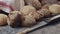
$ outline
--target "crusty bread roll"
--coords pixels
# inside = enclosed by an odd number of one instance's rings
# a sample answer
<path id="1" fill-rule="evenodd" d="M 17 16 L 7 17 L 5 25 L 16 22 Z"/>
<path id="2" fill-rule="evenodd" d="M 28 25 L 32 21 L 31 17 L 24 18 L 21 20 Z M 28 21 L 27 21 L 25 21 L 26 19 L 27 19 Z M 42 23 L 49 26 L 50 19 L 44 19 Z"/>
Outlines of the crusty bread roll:
<path id="1" fill-rule="evenodd" d="M 31 26 L 35 24 L 36 23 L 36 19 L 39 19 L 39 15 L 36 11 L 36 9 L 32 6 L 29 5 L 25 6 L 21 8 L 19 13 L 22 15 L 22 20 L 23 18 L 22 22 L 22 26 Z"/>
<path id="2" fill-rule="evenodd" d="M 53 4 L 49 6 L 49 11 L 54 14 L 60 14 L 60 5 L 56 4 Z"/>
<path id="3" fill-rule="evenodd" d="M 0 26 L 8 24 L 7 23 L 7 17 L 8 19 L 7 15 L 1 14 L 0 15 Z"/>

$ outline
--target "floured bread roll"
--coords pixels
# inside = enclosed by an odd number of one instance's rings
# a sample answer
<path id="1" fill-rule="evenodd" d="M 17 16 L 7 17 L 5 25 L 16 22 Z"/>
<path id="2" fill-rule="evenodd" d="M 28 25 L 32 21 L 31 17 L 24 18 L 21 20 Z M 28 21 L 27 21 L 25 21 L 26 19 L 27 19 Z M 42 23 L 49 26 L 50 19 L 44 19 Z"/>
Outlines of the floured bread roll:
<path id="1" fill-rule="evenodd" d="M 7 23 L 7 17 L 8 19 L 7 15 L 1 14 L 0 15 L 0 26 L 8 24 Z"/>
<path id="2" fill-rule="evenodd" d="M 54 14 L 60 14 L 60 5 L 56 4 L 53 4 L 49 6 L 49 11 Z"/>
<path id="3" fill-rule="evenodd" d="M 35 21 L 39 19 L 39 14 L 36 12 L 31 12 L 33 13 L 29 13 L 28 15 L 23 16 L 24 19 L 22 23 L 22 26 L 27 26 L 27 27 L 35 25 L 37 22 Z"/>
<path id="4" fill-rule="evenodd" d="M 39 19 L 39 15 L 34 7 L 32 6 L 26 5 L 28 6 L 23 6 L 25 7 L 21 8 L 20 12 L 21 10 L 21 14 L 23 18 L 21 19 L 23 19 L 22 22 L 22 26 L 31 26 L 37 23 L 36 20 L 37 19 Z"/>

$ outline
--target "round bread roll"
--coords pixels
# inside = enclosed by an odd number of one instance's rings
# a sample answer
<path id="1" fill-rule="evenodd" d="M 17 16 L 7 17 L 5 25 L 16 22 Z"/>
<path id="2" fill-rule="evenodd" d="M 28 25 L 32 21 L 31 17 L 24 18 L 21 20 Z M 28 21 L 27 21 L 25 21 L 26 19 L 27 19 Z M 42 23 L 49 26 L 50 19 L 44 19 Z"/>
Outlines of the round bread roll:
<path id="1" fill-rule="evenodd" d="M 40 9 L 41 8 L 41 4 L 39 0 L 25 0 L 25 3 L 28 5 L 30 5 L 36 8 L 36 9 Z"/>
<path id="2" fill-rule="evenodd" d="M 21 8 L 19 13 L 22 15 L 22 26 L 26 26 L 27 27 L 28 26 L 32 26 L 36 23 L 36 19 L 39 19 L 39 15 L 36 10 L 33 6 L 28 5 L 26 6 L 25 6 Z"/>
<path id="3" fill-rule="evenodd" d="M 8 19 L 7 15 L 3 14 L 0 14 L 0 26 L 6 25 L 7 23 L 7 17 Z"/>
<path id="4" fill-rule="evenodd" d="M 31 26 L 32 26 L 38 22 L 35 21 L 39 19 L 39 14 L 36 12 L 32 12 L 27 15 L 22 17 L 25 19 L 23 20 L 22 25 L 27 27 L 28 25 L 28 27 Z"/>
<path id="5" fill-rule="evenodd" d="M 20 26 L 22 22 L 21 17 L 21 15 L 17 12 L 19 11 L 13 11 L 9 13 L 9 16 L 7 21 L 9 26 L 10 25 L 12 27 L 16 27 Z"/>
<path id="6" fill-rule="evenodd" d="M 49 7 L 49 11 L 54 14 L 60 14 L 60 5 L 56 4 L 51 5 Z"/>
<path id="7" fill-rule="evenodd" d="M 35 8 L 29 5 L 23 7 L 19 10 L 21 11 L 22 15 L 27 15 L 32 12 L 35 12 L 37 10 Z"/>

